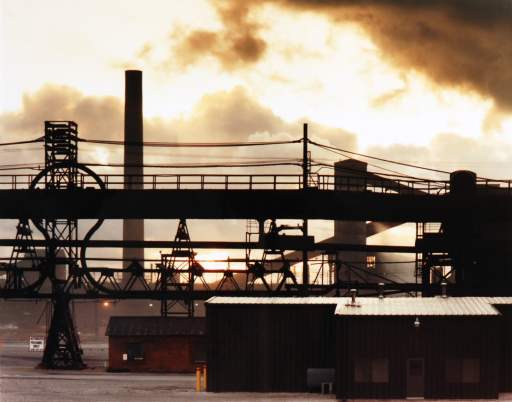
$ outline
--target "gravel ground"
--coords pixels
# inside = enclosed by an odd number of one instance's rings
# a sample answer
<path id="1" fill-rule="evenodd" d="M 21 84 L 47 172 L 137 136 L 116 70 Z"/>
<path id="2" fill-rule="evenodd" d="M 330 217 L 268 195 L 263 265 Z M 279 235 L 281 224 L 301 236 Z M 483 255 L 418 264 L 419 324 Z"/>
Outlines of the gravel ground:
<path id="1" fill-rule="evenodd" d="M 281 394 L 229 393 L 215 393 L 195 392 L 195 375 L 107 373 L 104 368 L 107 357 L 107 344 L 83 344 L 85 361 L 89 368 L 81 371 L 50 371 L 33 368 L 40 362 L 42 353 L 28 352 L 26 344 L 18 343 L 0 344 L 0 402 L 160 402 L 177 401 L 181 402 L 194 401 L 235 401 L 239 402 L 250 401 L 306 401 L 315 402 L 335 400 L 334 396 L 311 394 Z M 502 394 L 499 400 L 512 401 L 512 394 Z"/>
<path id="2" fill-rule="evenodd" d="M 33 368 L 40 362 L 42 353 L 28 352 L 26 344 L 13 343 L 0 346 L 0 402 L 119 402 L 127 402 L 210 401 L 313 401 L 336 400 L 331 396 L 304 394 L 289 394 L 215 393 L 195 392 L 195 375 L 155 374 L 115 373 L 104 372 L 105 362 L 107 358 L 107 344 L 83 344 L 85 362 L 89 368 L 78 372 L 41 370 Z"/>

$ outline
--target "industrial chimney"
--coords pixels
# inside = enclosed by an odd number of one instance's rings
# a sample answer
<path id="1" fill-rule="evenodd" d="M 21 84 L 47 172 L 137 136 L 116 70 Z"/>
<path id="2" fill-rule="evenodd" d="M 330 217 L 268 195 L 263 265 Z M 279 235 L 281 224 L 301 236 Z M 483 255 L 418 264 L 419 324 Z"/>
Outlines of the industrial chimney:
<path id="1" fill-rule="evenodd" d="M 125 190 L 143 190 L 143 122 L 142 99 L 142 71 L 134 70 L 127 70 L 125 73 L 125 101 L 124 124 L 124 166 Z M 140 219 L 124 219 L 123 224 L 123 240 L 128 241 L 144 241 L 144 220 Z M 126 268 L 133 261 L 139 261 L 142 266 L 144 256 L 144 248 L 123 248 L 124 267 Z"/>

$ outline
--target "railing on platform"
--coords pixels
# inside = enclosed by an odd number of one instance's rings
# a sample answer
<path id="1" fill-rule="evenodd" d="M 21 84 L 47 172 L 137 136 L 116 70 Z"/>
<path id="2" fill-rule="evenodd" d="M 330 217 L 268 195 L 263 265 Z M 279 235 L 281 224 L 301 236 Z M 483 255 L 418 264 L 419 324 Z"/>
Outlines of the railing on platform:
<path id="1" fill-rule="evenodd" d="M 107 189 L 124 189 L 126 184 L 141 183 L 145 190 L 296 190 L 302 189 L 302 175 L 294 174 L 192 174 L 160 174 L 133 176 L 125 176 L 121 174 L 98 175 L 104 182 Z M 450 187 L 449 181 L 435 180 L 420 180 L 379 177 L 375 175 L 368 177 L 321 175 L 314 175 L 314 180 L 310 181 L 309 188 L 315 190 L 332 190 L 361 192 L 365 191 L 381 193 L 421 195 L 440 195 L 449 193 Z M 0 178 L 0 190 L 17 189 L 27 189 L 36 175 L 10 175 L 2 174 Z M 483 188 L 490 193 L 506 191 L 511 194 L 512 181 L 501 180 L 479 179 L 477 182 L 478 188 Z M 86 175 L 78 175 L 78 186 L 82 188 L 97 188 L 96 180 Z"/>

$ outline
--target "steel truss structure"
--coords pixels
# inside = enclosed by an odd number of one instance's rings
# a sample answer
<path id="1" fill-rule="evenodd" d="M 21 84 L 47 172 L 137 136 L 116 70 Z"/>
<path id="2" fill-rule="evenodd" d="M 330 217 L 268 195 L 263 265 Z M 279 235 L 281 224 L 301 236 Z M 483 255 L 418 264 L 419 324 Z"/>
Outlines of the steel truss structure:
<path id="1" fill-rule="evenodd" d="M 161 261 L 158 265 L 159 270 L 155 286 L 155 289 L 159 289 L 162 295 L 161 306 L 161 316 L 180 315 L 186 315 L 190 317 L 194 315 L 194 300 L 189 297 L 194 288 L 196 280 L 199 279 L 204 286 L 208 286 L 203 276 L 204 268 L 195 259 L 195 253 L 190 245 L 191 241 L 187 224 L 185 219 L 180 219 L 174 241 L 177 245 L 172 250 L 170 254 L 165 253 L 161 254 Z M 181 293 L 185 296 L 180 299 L 169 299 L 165 297 L 170 291 Z M 173 314 L 173 307 L 176 307 Z"/>
<path id="2" fill-rule="evenodd" d="M 68 293 L 69 285 L 77 289 L 81 284 L 80 277 L 72 273 L 78 271 L 78 248 L 74 246 L 55 245 L 52 241 L 59 240 L 76 240 L 78 236 L 78 223 L 76 219 L 67 218 L 63 219 L 46 219 L 34 222 L 35 226 L 41 231 L 48 242 L 45 251 L 45 259 L 52 291 L 52 302 L 53 312 L 41 366 L 45 368 L 54 369 L 80 369 L 86 367 L 81 358 L 82 352 L 79 345 L 79 340 L 69 307 L 70 299 Z M 77 177 L 78 135 L 77 126 L 74 122 L 64 121 L 46 121 L 44 142 L 45 156 L 45 169 L 48 173 L 37 179 L 43 182 L 46 190 L 61 190 L 65 191 L 78 188 Z M 68 278 L 72 278 L 70 284 Z"/>
<path id="3" fill-rule="evenodd" d="M 443 281 L 453 294 L 512 295 L 512 272 L 509 268 L 512 232 L 512 194 L 510 182 L 480 182 L 468 172 L 454 173 L 450 181 L 393 180 L 365 172 L 359 176 L 352 171 L 347 177 L 315 176 L 310 172 L 310 163 L 305 159 L 302 176 L 255 175 L 233 176 L 177 175 L 168 182 L 160 182 L 155 178 L 141 177 L 145 190 L 124 190 L 118 176 L 99 176 L 90 168 L 77 162 L 78 130 L 74 122 L 45 122 L 45 168 L 34 177 L 11 179 L 12 188 L 3 191 L 0 177 L 0 218 L 19 219 L 15 239 L 0 239 L 0 245 L 13 247 L 8 263 L 0 265 L 0 297 L 14 299 L 50 298 L 52 302 L 53 314 L 42 366 L 49 368 L 83 368 L 79 343 L 69 306 L 72 299 L 150 299 L 160 301 L 163 317 L 178 313 L 194 315 L 194 301 L 217 295 L 271 295 L 275 296 L 340 294 L 341 290 L 355 288 L 391 292 L 421 292 L 424 296 L 439 293 Z M 350 220 L 367 222 L 367 233 L 376 232 L 371 222 L 384 222 L 390 227 L 405 222 L 417 222 L 416 244 L 409 246 L 377 246 L 316 241 L 308 233 L 308 219 Z M 374 275 L 369 269 L 364 276 L 373 275 L 376 281 L 349 282 L 340 280 L 340 269 L 361 270 L 332 256 L 343 250 L 366 252 L 388 251 L 416 254 L 416 282 L 398 283 Z M 94 240 L 94 235 L 105 220 L 113 218 L 159 218 L 180 220 L 174 241 L 134 241 Z M 186 221 L 193 218 L 206 219 L 247 219 L 257 223 L 247 230 L 246 240 L 240 242 L 192 241 Z M 138 260 L 121 269 L 95 265 L 97 260 L 87 257 L 87 250 L 94 247 L 168 248 L 153 269 Z M 196 259 L 195 249 L 245 249 L 245 258 L 228 260 L 222 269 L 206 269 Z M 79 220 L 92 218 L 97 220 L 80 240 L 77 235 Z M 303 223 L 297 226 L 280 225 L 277 219 L 297 219 Z M 304 159 L 309 158 L 307 133 L 304 129 Z M 33 227 L 43 235 L 43 240 L 33 238 Z M 231 263 L 243 266 L 232 268 Z"/>

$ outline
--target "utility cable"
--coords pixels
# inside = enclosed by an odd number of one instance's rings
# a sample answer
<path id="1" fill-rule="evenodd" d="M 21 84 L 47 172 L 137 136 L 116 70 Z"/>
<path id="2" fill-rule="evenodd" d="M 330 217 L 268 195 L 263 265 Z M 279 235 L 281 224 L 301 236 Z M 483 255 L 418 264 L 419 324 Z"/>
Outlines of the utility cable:
<path id="1" fill-rule="evenodd" d="M 398 176 L 407 177 L 412 178 L 412 176 L 403 175 L 403 173 L 387 168 L 382 167 L 368 162 L 363 162 L 365 163 L 369 166 L 386 171 L 390 173 L 392 173 Z M 326 150 L 349 159 L 359 160 L 352 157 L 344 153 L 327 148 L 326 149 Z"/>
<path id="2" fill-rule="evenodd" d="M 0 146 L 6 146 L 19 145 L 35 143 L 44 141 L 44 137 L 40 137 L 35 139 L 29 140 L 18 141 L 10 142 L 0 143 Z"/>
<path id="3" fill-rule="evenodd" d="M 351 178 L 354 177 L 366 180 L 367 183 L 377 185 L 381 184 L 382 185 L 386 182 L 399 182 L 406 181 L 413 186 L 417 184 L 425 186 L 429 185 L 433 189 L 443 189 L 446 185 L 446 181 L 427 179 L 408 175 L 394 174 L 375 172 L 363 172 L 359 170 L 342 167 L 336 168 L 353 173 L 347 177 Z M 336 169 L 331 165 L 316 162 L 312 166 L 322 166 L 331 169 Z M 353 174 L 357 172 L 357 176 Z M 336 177 L 334 174 L 332 177 Z M 371 177 L 376 176 L 378 177 Z"/>
<path id="4" fill-rule="evenodd" d="M 22 170 L 41 170 L 41 166 L 43 166 L 45 162 L 43 162 L 39 164 L 10 164 L 0 165 L 0 171 Z"/>
<path id="5" fill-rule="evenodd" d="M 318 143 L 309 139 L 308 142 L 321 148 L 334 150 L 337 151 L 344 152 L 349 154 L 367 158 L 377 160 L 384 162 L 403 166 L 430 171 L 438 173 L 446 174 L 450 174 L 452 172 L 449 172 L 437 169 L 429 168 L 422 166 L 405 163 L 382 158 L 376 157 L 347 150 L 340 148 Z"/>
<path id="6" fill-rule="evenodd" d="M 179 147 L 193 148 L 197 147 L 202 148 L 229 147 L 265 146 L 270 145 L 279 145 L 299 143 L 303 140 L 299 139 L 287 141 L 252 142 L 232 142 L 204 143 L 192 143 L 170 142 L 130 142 L 111 140 L 87 139 L 81 138 L 77 140 L 80 142 L 100 144 L 111 145 L 136 146 L 155 147 L 162 147 L 181 148 Z"/>
<path id="7" fill-rule="evenodd" d="M 219 168 L 232 168 L 255 167 L 291 166 L 302 166 L 301 162 L 267 162 L 259 163 L 243 162 L 238 164 L 231 163 L 223 164 L 175 164 L 147 164 L 139 165 L 135 164 L 109 163 L 105 164 L 101 163 L 82 163 L 87 166 L 108 167 L 149 168 Z"/>
<path id="8" fill-rule="evenodd" d="M 366 177 L 369 179 L 375 179 L 371 177 L 371 175 L 386 176 L 382 179 L 397 178 L 402 179 L 406 179 L 418 181 L 431 181 L 424 178 L 401 174 L 397 172 L 393 173 L 388 173 L 368 171 L 363 171 L 346 167 L 335 167 L 331 164 L 329 164 L 315 160 L 312 160 L 312 166 L 319 166 L 333 170 L 337 169 L 345 171 L 352 173 L 357 173 L 359 177 L 363 178 Z M 373 165 L 369 164 L 369 166 L 380 168 L 380 167 Z"/>

